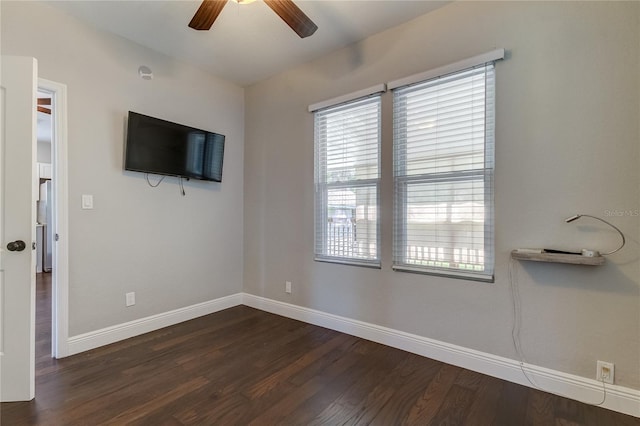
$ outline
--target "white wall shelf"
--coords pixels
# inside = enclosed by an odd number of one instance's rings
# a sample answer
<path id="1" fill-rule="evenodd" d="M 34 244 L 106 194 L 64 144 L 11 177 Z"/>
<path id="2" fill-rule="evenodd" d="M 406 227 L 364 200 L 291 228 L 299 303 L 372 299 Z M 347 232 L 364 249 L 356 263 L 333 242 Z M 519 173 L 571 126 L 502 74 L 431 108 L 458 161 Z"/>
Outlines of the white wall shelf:
<path id="1" fill-rule="evenodd" d="M 591 257 L 583 256 L 579 254 L 544 253 L 532 253 L 520 252 L 514 249 L 511 253 L 512 258 L 523 261 L 530 261 L 543 262 L 560 263 L 582 265 L 598 266 L 605 264 L 605 259 L 602 255 Z"/>

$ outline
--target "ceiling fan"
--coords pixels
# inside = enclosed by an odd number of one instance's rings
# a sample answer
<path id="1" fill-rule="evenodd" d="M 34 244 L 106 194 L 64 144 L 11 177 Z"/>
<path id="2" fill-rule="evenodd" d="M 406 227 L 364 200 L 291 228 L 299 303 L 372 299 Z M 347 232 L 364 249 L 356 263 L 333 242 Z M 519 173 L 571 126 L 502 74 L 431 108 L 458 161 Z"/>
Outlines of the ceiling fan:
<path id="1" fill-rule="evenodd" d="M 294 4 L 292 0 L 264 0 L 265 3 L 302 38 L 312 35 L 317 29 L 317 25 L 299 8 Z M 190 22 L 189 27 L 198 30 L 209 30 L 220 13 L 229 0 L 204 0 Z M 240 3 L 246 2 L 246 0 L 236 0 Z"/>
<path id="2" fill-rule="evenodd" d="M 51 107 L 50 109 L 51 103 L 51 98 L 37 98 L 37 111 L 40 112 L 51 115 Z M 50 107 L 45 107 L 45 106 L 49 106 Z"/>

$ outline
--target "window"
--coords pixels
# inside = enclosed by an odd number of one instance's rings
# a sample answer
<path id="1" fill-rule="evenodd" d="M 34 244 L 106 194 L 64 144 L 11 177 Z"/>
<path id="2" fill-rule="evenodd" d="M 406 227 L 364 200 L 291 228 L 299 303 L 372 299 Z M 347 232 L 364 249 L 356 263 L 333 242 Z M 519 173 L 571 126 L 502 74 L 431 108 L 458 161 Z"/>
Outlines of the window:
<path id="1" fill-rule="evenodd" d="M 494 163 L 494 65 L 489 63 L 403 86 L 394 89 L 394 238 L 394 269 L 463 277 L 487 281 L 493 281 L 493 185 Z"/>
<path id="2" fill-rule="evenodd" d="M 315 258 L 319 260 L 378 267 L 380 263 L 379 225 L 380 131 L 381 97 L 377 94 L 317 110 L 315 114 Z"/>

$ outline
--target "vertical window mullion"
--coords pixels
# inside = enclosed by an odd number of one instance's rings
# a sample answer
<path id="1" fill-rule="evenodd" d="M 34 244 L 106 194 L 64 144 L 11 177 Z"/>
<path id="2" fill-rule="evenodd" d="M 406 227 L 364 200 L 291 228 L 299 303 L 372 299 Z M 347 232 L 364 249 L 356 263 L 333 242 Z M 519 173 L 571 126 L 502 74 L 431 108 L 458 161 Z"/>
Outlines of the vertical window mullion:
<path id="1" fill-rule="evenodd" d="M 407 239 L 405 230 L 407 226 L 406 216 L 407 212 L 406 206 L 407 186 L 406 180 L 402 179 L 406 174 L 406 163 L 404 160 L 406 157 L 406 126 L 407 122 L 406 111 L 406 103 L 403 98 L 398 99 L 394 97 L 393 114 L 393 124 L 394 146 L 393 154 L 394 174 L 394 213 L 396 216 L 393 229 L 393 246 L 392 250 L 394 263 L 401 262 L 406 256 Z"/>
<path id="2" fill-rule="evenodd" d="M 485 211 L 485 250 L 486 256 L 484 260 L 489 267 L 493 276 L 494 254 L 494 172 L 495 150 L 495 73 L 492 66 L 490 72 L 485 73 L 485 101 L 484 105 L 485 109 L 485 162 L 485 198 L 492 208 Z"/>

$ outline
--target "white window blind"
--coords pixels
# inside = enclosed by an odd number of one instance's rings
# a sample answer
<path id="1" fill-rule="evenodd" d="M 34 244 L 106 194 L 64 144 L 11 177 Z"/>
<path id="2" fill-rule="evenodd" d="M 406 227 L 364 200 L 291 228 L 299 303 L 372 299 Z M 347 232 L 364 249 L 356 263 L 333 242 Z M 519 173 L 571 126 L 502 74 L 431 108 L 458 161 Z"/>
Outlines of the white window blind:
<path id="1" fill-rule="evenodd" d="M 379 267 L 380 263 L 379 224 L 380 131 L 381 98 L 379 94 L 315 111 L 315 260 L 329 261 Z"/>
<path id="2" fill-rule="evenodd" d="M 494 248 L 493 236 L 494 112 L 494 67 L 492 62 L 479 66 L 394 89 L 394 181 L 395 189 L 394 222 L 394 269 L 463 277 L 487 281 L 493 281 Z"/>

